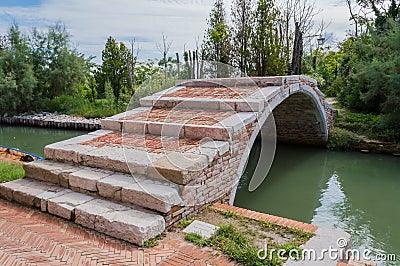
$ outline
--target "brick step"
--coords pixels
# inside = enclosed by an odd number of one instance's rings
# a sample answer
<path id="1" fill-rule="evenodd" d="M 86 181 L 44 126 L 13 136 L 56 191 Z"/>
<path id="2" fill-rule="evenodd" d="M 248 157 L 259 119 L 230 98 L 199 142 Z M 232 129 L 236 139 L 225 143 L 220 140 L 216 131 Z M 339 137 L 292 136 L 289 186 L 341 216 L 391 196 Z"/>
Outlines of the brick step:
<path id="1" fill-rule="evenodd" d="M 149 134 L 154 135 L 198 139 L 209 138 L 223 141 L 231 139 L 234 133 L 245 127 L 256 119 L 256 114 L 251 112 L 245 112 L 237 113 L 233 111 L 217 111 L 213 110 L 205 111 L 201 109 L 181 109 L 159 108 L 152 108 L 141 108 L 130 111 L 102 120 L 102 128 L 108 130 L 118 130 L 127 133 Z"/>
<path id="2" fill-rule="evenodd" d="M 69 189 L 45 182 L 29 179 L 21 179 L 6 183 L 0 185 L 0 197 L 12 201 L 25 205 L 25 206 L 38 208 L 45 212 L 73 221 L 78 224 L 97 231 L 129 242 L 138 245 L 143 245 L 144 241 L 152 238 L 162 233 L 165 229 L 165 221 L 163 217 L 154 212 L 142 208 L 138 206 L 127 204 L 120 204 L 73 191 Z"/>
<path id="3" fill-rule="evenodd" d="M 133 204 L 149 209 L 158 211 L 162 213 L 166 213 L 170 211 L 172 207 L 182 204 L 182 200 L 179 194 L 179 186 L 167 181 L 161 181 L 147 178 L 143 176 L 135 175 L 135 176 L 87 167 L 75 166 L 70 164 L 62 163 L 46 160 L 29 163 L 24 165 L 27 178 L 43 181 L 69 188 L 74 191 L 94 196 L 107 198 L 115 201 Z"/>
<path id="4" fill-rule="evenodd" d="M 274 77 L 269 81 L 261 81 L 249 84 L 224 84 L 224 82 L 218 85 L 200 81 L 193 81 L 185 82 L 180 85 L 144 98 L 140 99 L 141 108 L 168 108 L 212 110 L 240 112 L 261 112 L 269 105 L 275 107 L 276 103 L 281 101 L 278 98 L 286 94 L 285 90 L 291 90 L 292 91 L 300 89 L 299 80 L 287 80 L 285 83 L 281 77 Z"/>
<path id="5" fill-rule="evenodd" d="M 220 156 L 230 151 L 230 147 L 228 142 L 216 141 L 210 141 L 206 142 L 198 140 L 183 138 L 163 137 L 146 134 L 147 135 L 133 134 L 123 134 L 119 132 L 105 130 L 101 130 L 96 132 L 46 146 L 44 150 L 45 158 L 54 161 L 72 163 L 79 165 L 102 169 L 129 174 L 136 174 L 159 180 L 168 180 L 180 185 L 185 184 L 196 178 L 198 174 L 212 162 Z"/>

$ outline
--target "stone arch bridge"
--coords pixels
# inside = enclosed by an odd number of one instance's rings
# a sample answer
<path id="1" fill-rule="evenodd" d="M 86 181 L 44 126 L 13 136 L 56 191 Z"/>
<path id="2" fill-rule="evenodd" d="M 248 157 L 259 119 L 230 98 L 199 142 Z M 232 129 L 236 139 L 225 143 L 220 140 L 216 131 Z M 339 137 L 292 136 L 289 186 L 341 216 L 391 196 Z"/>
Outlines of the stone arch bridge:
<path id="1" fill-rule="evenodd" d="M 179 220 L 197 211 L 210 203 L 232 199 L 248 158 L 252 146 L 267 118 L 272 114 L 275 118 L 278 141 L 323 145 L 327 141 L 328 131 L 332 124 L 334 116 L 331 106 L 325 102 L 323 94 L 319 91 L 315 80 L 301 76 L 225 79 L 180 81 L 172 88 L 140 100 L 142 107 L 102 120 L 102 130 L 44 147 L 46 160 L 25 164 L 26 178 L 0 185 L 0 197 L 36 208 L 106 234 L 140 245 L 146 240 L 154 237 Z"/>

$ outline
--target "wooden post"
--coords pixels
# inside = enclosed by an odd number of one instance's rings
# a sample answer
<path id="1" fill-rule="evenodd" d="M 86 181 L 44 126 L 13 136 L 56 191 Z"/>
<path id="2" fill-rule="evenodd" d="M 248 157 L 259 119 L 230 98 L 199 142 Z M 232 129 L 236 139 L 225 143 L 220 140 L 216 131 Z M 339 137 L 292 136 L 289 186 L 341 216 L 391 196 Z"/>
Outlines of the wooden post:
<path id="1" fill-rule="evenodd" d="M 192 68 L 193 68 L 192 55 L 191 51 L 189 49 L 189 54 L 188 52 L 189 56 L 189 79 L 192 79 L 193 77 L 192 73 L 193 75 Z"/>
<path id="2" fill-rule="evenodd" d="M 193 51 L 193 55 L 192 59 L 193 58 L 192 73 L 193 78 L 196 79 L 196 70 L 195 72 L 196 64 L 196 53 L 197 52 Z"/>
<path id="3" fill-rule="evenodd" d="M 180 64 L 180 62 L 179 53 L 176 53 L 177 64 L 178 78 L 181 79 Z"/>
<path id="4" fill-rule="evenodd" d="M 200 71 L 199 60 L 199 56 L 198 49 L 196 49 L 196 61 L 197 75 L 197 79 L 200 79 Z"/>

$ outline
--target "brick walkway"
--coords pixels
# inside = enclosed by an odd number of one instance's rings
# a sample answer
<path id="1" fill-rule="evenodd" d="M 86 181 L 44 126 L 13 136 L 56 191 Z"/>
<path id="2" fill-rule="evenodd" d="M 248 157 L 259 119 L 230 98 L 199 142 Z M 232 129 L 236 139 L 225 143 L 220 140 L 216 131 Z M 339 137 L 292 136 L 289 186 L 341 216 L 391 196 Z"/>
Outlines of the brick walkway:
<path id="1" fill-rule="evenodd" d="M 186 87 L 175 92 L 167 94 L 162 97 L 168 97 L 191 98 L 204 98 L 225 99 L 244 99 L 261 89 L 258 87 L 238 87 L 234 88 L 222 87 Z"/>
<path id="2" fill-rule="evenodd" d="M 81 227 L 61 219 L 49 215 L 0 200 L 0 266 L 13 265 L 234 265 L 229 260 L 212 250 L 207 248 L 200 249 L 182 240 L 167 238 L 160 241 L 158 247 L 147 249 L 143 249 Z"/>
<path id="3" fill-rule="evenodd" d="M 201 110 L 189 109 L 180 109 L 158 108 L 151 108 L 150 110 L 142 112 L 129 116 L 118 119 L 123 121 L 127 120 L 131 120 L 153 122 L 178 123 L 183 124 L 204 125 L 208 125 L 212 126 L 223 120 L 232 116 L 237 113 L 230 111 Z"/>
<path id="4" fill-rule="evenodd" d="M 184 138 L 179 139 L 172 137 L 164 136 L 164 137 L 152 135 L 136 134 L 132 133 L 123 135 L 121 132 L 104 135 L 93 140 L 80 143 L 82 145 L 86 145 L 99 148 L 104 146 L 113 147 L 120 147 L 129 148 L 146 151 L 149 153 L 153 153 L 160 154 L 166 151 L 176 151 L 185 152 L 193 148 L 200 146 L 200 140 Z"/>

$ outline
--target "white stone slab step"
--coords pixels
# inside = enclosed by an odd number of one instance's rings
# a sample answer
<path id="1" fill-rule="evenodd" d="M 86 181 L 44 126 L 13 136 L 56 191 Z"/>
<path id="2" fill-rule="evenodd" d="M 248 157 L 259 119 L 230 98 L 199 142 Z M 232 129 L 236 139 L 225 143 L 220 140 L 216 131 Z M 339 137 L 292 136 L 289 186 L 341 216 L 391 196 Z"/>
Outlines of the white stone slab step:
<path id="1" fill-rule="evenodd" d="M 98 146 L 85 145 L 88 141 L 92 141 L 106 134 L 100 136 L 92 134 L 88 134 L 70 139 L 69 140 L 47 145 L 44 150 L 45 158 L 50 160 L 73 163 L 85 166 L 126 173 L 135 173 L 145 175 L 149 166 L 153 162 L 164 156 L 161 154 L 147 152 L 142 146 L 141 149 L 108 146 Z"/>
<path id="2" fill-rule="evenodd" d="M 171 182 L 158 180 L 153 179 L 138 175 L 132 175 L 120 173 L 93 168 L 79 166 L 75 166 L 70 164 L 45 160 L 24 164 L 27 179 L 28 178 L 53 183 L 72 190 L 90 195 L 99 196 L 121 202 L 131 203 L 139 206 L 164 213 L 169 212 L 173 206 L 182 205 L 182 200 L 179 193 L 179 186 Z"/>
<path id="3" fill-rule="evenodd" d="M 0 185 L 0 197 L 10 201 L 14 201 L 27 206 L 39 208 L 43 211 L 67 219 L 71 220 L 78 224 L 108 235 L 139 245 L 142 245 L 145 241 L 154 237 L 162 233 L 165 229 L 165 221 L 163 217 L 153 212 L 131 204 L 120 204 L 79 193 L 49 183 L 28 179 L 23 179 L 1 184 Z"/>
<path id="4" fill-rule="evenodd" d="M 234 133 L 244 128 L 257 119 L 257 113 L 247 112 L 234 113 L 228 112 L 228 117 L 219 121 L 215 121 L 215 125 L 197 123 L 197 124 L 190 123 L 190 119 L 196 119 L 197 115 L 189 110 L 178 110 L 170 112 L 168 119 L 157 121 L 144 121 L 141 119 L 130 118 L 117 116 L 113 118 L 108 118 L 102 121 L 102 125 L 104 129 L 109 129 L 122 128 L 123 133 L 150 134 L 160 136 L 167 136 L 197 139 L 210 138 L 214 140 L 224 141 L 231 140 L 233 133 Z M 168 121 L 174 121 L 174 115 L 178 116 L 185 115 L 186 111 L 191 113 L 186 114 L 188 122 L 184 123 L 170 122 Z M 212 112 L 209 116 L 210 121 L 214 121 L 213 114 Z M 216 117 L 220 112 L 216 112 Z"/>

